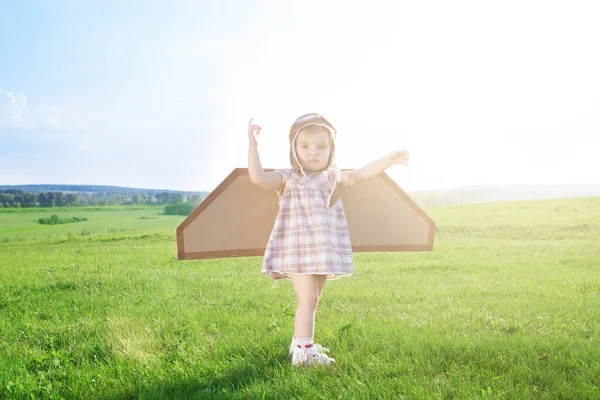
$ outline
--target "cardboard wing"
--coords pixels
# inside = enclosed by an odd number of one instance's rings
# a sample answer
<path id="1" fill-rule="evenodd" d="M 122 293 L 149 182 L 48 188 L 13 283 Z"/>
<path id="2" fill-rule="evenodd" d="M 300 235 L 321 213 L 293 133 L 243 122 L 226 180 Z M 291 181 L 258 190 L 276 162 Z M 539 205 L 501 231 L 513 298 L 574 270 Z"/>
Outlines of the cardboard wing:
<path id="1" fill-rule="evenodd" d="M 263 256 L 278 210 L 278 196 L 274 190 L 259 188 L 250 181 L 247 168 L 237 168 L 214 190 L 199 205 L 177 228 L 177 240 L 178 256 L 180 260 L 245 256 Z M 386 174 L 384 173 L 349 187 L 340 187 L 340 198 L 343 204 L 349 228 L 353 252 L 402 251 L 427 251 L 433 249 L 435 222 Z"/>

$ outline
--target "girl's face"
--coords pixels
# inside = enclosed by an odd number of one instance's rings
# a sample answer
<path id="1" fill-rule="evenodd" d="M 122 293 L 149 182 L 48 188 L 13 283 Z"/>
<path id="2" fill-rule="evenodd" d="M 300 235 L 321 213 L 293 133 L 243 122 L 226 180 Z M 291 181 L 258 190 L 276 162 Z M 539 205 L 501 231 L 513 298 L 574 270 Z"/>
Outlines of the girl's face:
<path id="1" fill-rule="evenodd" d="M 302 130 L 298 135 L 295 146 L 299 162 L 303 169 L 310 172 L 323 170 L 328 167 L 329 160 L 331 152 L 330 133 L 324 128 L 317 127 L 312 129 Z"/>

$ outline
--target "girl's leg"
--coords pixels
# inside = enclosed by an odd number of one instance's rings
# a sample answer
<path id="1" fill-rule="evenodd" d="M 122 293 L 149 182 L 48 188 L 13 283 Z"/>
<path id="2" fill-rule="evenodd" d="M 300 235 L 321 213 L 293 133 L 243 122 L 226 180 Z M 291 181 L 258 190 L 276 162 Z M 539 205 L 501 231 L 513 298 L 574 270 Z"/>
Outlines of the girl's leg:
<path id="1" fill-rule="evenodd" d="M 298 301 L 298 305 L 295 317 L 295 329 L 294 338 L 312 338 L 314 334 L 314 320 L 319 298 L 323 289 L 324 283 L 320 277 L 327 278 L 323 275 L 292 275 L 292 280 Z"/>
<path id="2" fill-rule="evenodd" d="M 318 287 L 319 301 L 322 294 L 327 278 L 327 276 L 325 275 L 316 275 L 318 280 Z"/>
<path id="3" fill-rule="evenodd" d="M 292 280 L 298 300 L 298 306 L 295 317 L 295 334 L 290 347 L 290 352 L 292 355 L 292 365 L 305 365 L 318 364 L 329 365 L 336 361 L 324 353 L 329 350 L 313 343 L 315 314 L 321 294 L 323 290 L 326 279 L 326 275 L 292 275 Z"/>

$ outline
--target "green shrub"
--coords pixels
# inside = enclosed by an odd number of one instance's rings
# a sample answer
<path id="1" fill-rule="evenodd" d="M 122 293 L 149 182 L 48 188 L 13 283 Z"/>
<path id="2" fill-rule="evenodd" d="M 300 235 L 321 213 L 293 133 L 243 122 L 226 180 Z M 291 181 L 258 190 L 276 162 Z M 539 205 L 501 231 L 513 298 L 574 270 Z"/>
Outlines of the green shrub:
<path id="1" fill-rule="evenodd" d="M 58 215 L 54 214 L 51 217 L 47 218 L 40 218 L 36 221 L 41 224 L 46 224 L 50 225 L 61 224 L 77 222 L 87 221 L 88 219 L 84 217 L 80 218 L 79 217 L 65 218 L 59 218 Z"/>
<path id="2" fill-rule="evenodd" d="M 187 216 L 195 209 L 195 205 L 192 203 L 177 203 L 173 204 L 165 205 L 164 215 L 176 215 Z"/>

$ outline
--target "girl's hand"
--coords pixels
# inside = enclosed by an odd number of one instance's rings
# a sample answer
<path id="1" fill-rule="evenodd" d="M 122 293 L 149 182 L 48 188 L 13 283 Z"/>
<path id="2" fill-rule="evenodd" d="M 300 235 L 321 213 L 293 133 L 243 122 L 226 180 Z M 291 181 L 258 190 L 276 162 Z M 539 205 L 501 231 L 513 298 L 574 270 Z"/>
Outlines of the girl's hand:
<path id="1" fill-rule="evenodd" d="M 248 125 L 248 134 L 250 142 L 250 144 L 255 145 L 259 144 L 258 143 L 257 138 L 262 128 L 261 126 L 256 124 L 252 124 L 252 119 L 250 119 Z"/>
<path id="2" fill-rule="evenodd" d="M 408 162 L 410 155 L 408 151 L 406 150 L 401 150 L 399 151 L 395 151 L 389 154 L 388 158 L 391 164 L 403 164 L 406 166 Z"/>

